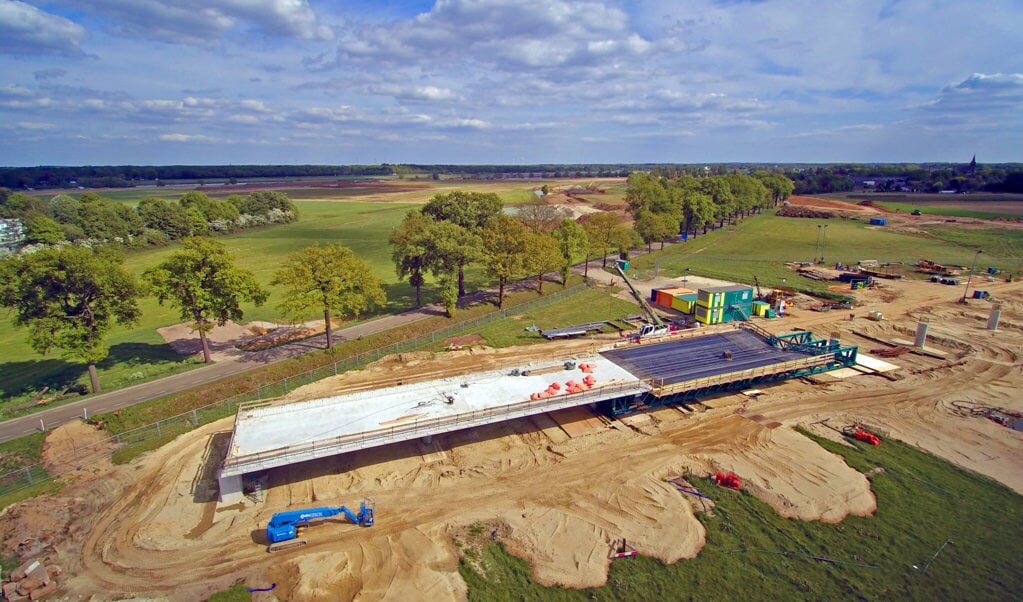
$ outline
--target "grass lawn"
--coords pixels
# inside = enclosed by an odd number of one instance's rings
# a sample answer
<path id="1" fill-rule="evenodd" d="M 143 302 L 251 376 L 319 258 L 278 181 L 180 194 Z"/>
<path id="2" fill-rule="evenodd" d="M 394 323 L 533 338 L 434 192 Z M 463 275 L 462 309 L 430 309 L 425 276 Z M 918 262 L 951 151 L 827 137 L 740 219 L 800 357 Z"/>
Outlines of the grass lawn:
<path id="1" fill-rule="evenodd" d="M 494 347 L 502 347 L 535 343 L 545 339 L 537 332 L 526 331 L 525 327 L 536 326 L 542 329 L 558 328 L 578 324 L 608 320 L 639 313 L 638 305 L 615 297 L 600 289 L 589 289 L 564 301 L 516 315 L 480 328 L 477 332 L 487 340 L 487 344 Z M 549 293 L 561 290 L 560 286 L 545 282 L 544 290 Z M 612 327 L 605 327 L 605 332 L 613 332 Z"/>
<path id="2" fill-rule="evenodd" d="M 877 448 L 859 444 L 856 449 L 819 439 L 819 443 L 863 473 L 879 466 L 885 471 L 870 478 L 879 508 L 872 517 L 848 517 L 837 525 L 786 519 L 748 493 L 724 490 L 696 477 L 699 488 L 715 500 L 713 515 L 697 514 L 707 531 L 707 544 L 695 559 L 666 565 L 654 559 L 639 557 L 614 561 L 605 587 L 583 590 L 549 588 L 533 583 L 527 563 L 508 554 L 499 543 L 487 543 L 480 553 L 485 574 L 478 574 L 463 562 L 459 570 L 469 587 L 469 600 L 653 600 L 709 599 L 720 600 L 838 600 L 861 599 L 926 600 L 1015 600 L 1023 589 L 1023 501 L 1016 493 L 985 477 L 965 472 L 949 463 L 897 441 L 885 441 Z M 834 562 L 812 560 L 811 556 L 826 558 Z"/>
<path id="3" fill-rule="evenodd" d="M 823 251 L 827 264 L 853 264 L 864 259 L 911 264 L 922 258 L 950 265 L 970 265 L 977 247 L 984 246 L 986 265 L 1015 265 L 1023 255 L 1020 232 L 1015 230 L 965 230 L 942 226 L 927 234 L 912 235 L 869 225 L 867 220 L 786 218 L 775 216 L 773 210 L 692 238 L 687 242 L 668 246 L 661 252 L 640 256 L 631 263 L 638 278 L 651 277 L 656 263 L 658 275 L 680 278 L 688 267 L 691 274 L 737 281 L 752 284 L 755 274 L 763 287 L 784 286 L 821 292 L 830 284 L 801 277 L 786 266 L 786 262 L 811 261 L 819 252 L 817 247 L 818 225 L 827 225 Z"/>
<path id="4" fill-rule="evenodd" d="M 870 201 L 883 208 L 908 214 L 915 210 L 920 210 L 924 215 L 989 219 L 997 218 L 1018 219 L 1023 216 L 1023 195 L 1010 193 L 996 193 L 974 192 L 976 193 L 947 195 L 922 193 L 845 193 L 823 194 L 819 196 L 833 200 L 840 200 L 856 203 L 863 201 Z"/>
<path id="5" fill-rule="evenodd" d="M 887 202 L 875 203 L 881 207 L 894 211 L 910 214 L 915 210 L 920 210 L 923 214 L 941 216 L 986 219 L 1006 218 L 1015 219 L 1020 216 L 1014 213 L 977 210 L 961 207 L 945 207 L 933 205 L 921 205 L 909 203 Z"/>
<path id="6" fill-rule="evenodd" d="M 415 292 L 405 283 L 398 283 L 390 259 L 390 248 L 387 241 L 390 230 L 401 221 L 410 205 L 345 202 L 297 202 L 303 219 L 291 224 L 248 231 L 218 238 L 232 252 L 239 266 L 252 270 L 263 284 L 268 285 L 282 258 L 290 252 L 311 244 L 337 242 L 347 245 L 371 265 L 374 272 L 384 283 L 390 304 L 385 311 L 398 311 L 411 307 Z M 188 369 L 198 365 L 192 359 L 180 357 L 168 347 L 156 331 L 160 327 L 181 322 L 178 313 L 169 306 L 159 306 L 153 298 L 140 299 L 141 317 L 139 324 L 131 328 L 115 328 L 108 338 L 111 356 L 98 366 L 101 385 L 110 390 Z M 87 384 L 86 366 L 62 360 L 57 352 L 45 357 L 34 352 L 26 342 L 26 331 L 14 328 L 9 319 L 1 319 L 0 325 L 0 395 L 6 409 L 24 402 L 44 385 L 55 391 L 74 383 Z M 137 275 L 177 250 L 177 244 L 161 248 L 131 252 L 125 265 Z M 281 300 L 281 291 L 274 287 L 269 302 L 258 308 L 248 304 L 243 305 L 246 320 L 277 320 L 279 316 L 276 306 Z"/>

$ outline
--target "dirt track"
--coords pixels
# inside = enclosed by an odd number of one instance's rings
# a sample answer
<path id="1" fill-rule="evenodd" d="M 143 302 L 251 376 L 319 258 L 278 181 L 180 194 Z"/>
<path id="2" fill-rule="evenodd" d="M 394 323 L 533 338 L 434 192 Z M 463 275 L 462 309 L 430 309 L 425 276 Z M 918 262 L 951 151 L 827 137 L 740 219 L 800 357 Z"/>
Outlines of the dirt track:
<path id="1" fill-rule="evenodd" d="M 672 562 L 697 555 L 705 539 L 692 502 L 663 480 L 688 472 L 697 476 L 724 468 L 739 475 L 750 491 L 788 517 L 833 521 L 875 510 L 875 501 L 866 478 L 791 428 L 827 417 L 837 425 L 860 421 L 1023 492 L 1023 434 L 981 418 L 963 418 L 951 412 L 949 402 L 962 399 L 1023 411 L 1019 354 L 1023 340 L 1023 283 L 982 283 L 1002 305 L 1002 326 L 996 333 L 984 329 L 990 302 L 955 303 L 960 291 L 929 282 L 891 282 L 882 290 L 857 291 L 863 304 L 855 312 L 881 308 L 887 321 L 848 320 L 848 312 L 817 313 L 795 306 L 790 317 L 761 323 L 775 333 L 808 327 L 823 337 L 834 332 L 863 351 L 882 346 L 876 339 L 912 339 L 918 318 L 930 319 L 933 349 L 946 357 L 907 354 L 889 361 L 902 367 L 890 380 L 877 375 L 784 382 L 754 400 L 735 393 L 707 401 L 691 413 L 665 407 L 571 437 L 546 415 L 435 438 L 435 445 L 406 443 L 271 472 L 265 503 L 218 508 L 207 488 L 216 464 L 203 458 L 232 426 L 230 420 L 208 425 L 123 468 L 90 461 L 58 497 L 32 500 L 10 509 L 0 522 L 6 550 L 29 538 L 38 553 L 56 555 L 70 575 L 65 591 L 105 599 L 134 594 L 193 601 L 243 578 L 252 587 L 277 583 L 277 599 L 298 600 L 379 599 L 465 599 L 465 587 L 458 574 L 454 539 L 477 521 L 497 530 L 509 548 L 530 561 L 540 581 L 580 587 L 601 584 L 606 577 L 608 543 L 623 536 L 642 553 Z M 554 344 L 539 349 L 449 352 L 435 359 L 424 353 L 385 359 L 370 368 L 295 393 L 296 398 L 391 378 L 396 370 L 435 375 L 523 362 L 528 356 L 551 357 Z M 322 505 L 355 504 L 368 495 L 377 501 L 377 525 L 366 530 L 344 522 L 326 522 L 309 530 L 310 546 L 268 556 L 262 532 L 274 511 Z M 76 424 L 51 434 L 46 453 L 53 463 L 66 462 L 70 439 L 80 451 L 102 435 Z M 558 353 L 595 344 L 590 340 L 556 346 Z M 774 430 L 746 417 L 755 415 L 782 423 Z M 835 433 L 819 426 L 811 427 L 826 437 Z"/>

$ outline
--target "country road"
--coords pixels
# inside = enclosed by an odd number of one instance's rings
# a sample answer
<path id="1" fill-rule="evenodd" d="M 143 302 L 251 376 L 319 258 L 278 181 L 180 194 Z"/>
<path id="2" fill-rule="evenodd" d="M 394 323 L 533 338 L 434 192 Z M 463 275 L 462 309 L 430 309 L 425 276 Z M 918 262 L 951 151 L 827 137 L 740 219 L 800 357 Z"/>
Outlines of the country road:
<path id="1" fill-rule="evenodd" d="M 229 359 L 177 374 L 106 393 L 86 397 L 81 400 L 20 417 L 0 422 L 0 443 L 43 430 L 49 430 L 71 420 L 100 414 L 166 395 L 186 390 L 244 372 L 256 369 L 326 347 L 325 334 L 260 352 L 256 352 L 237 359 Z M 334 331 L 336 341 L 353 339 L 404 326 L 443 311 L 435 306 L 425 306 L 394 315 L 386 316 Z"/>

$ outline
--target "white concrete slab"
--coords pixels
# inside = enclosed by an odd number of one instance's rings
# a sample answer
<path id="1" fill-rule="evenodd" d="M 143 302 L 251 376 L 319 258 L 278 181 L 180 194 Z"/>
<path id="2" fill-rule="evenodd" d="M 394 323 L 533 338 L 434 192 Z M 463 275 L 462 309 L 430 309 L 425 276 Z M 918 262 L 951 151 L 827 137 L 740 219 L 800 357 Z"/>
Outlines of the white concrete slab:
<path id="1" fill-rule="evenodd" d="M 868 372 L 865 372 L 852 367 L 847 367 L 826 372 L 822 376 L 832 377 L 837 379 L 841 379 L 868 374 Z"/>
<path id="2" fill-rule="evenodd" d="M 244 410 L 237 418 L 232 450 L 228 450 L 228 462 L 234 457 L 267 452 L 382 429 L 393 426 L 399 427 L 425 421 L 471 414 L 476 411 L 492 409 L 529 400 L 531 394 L 545 390 L 552 383 L 558 382 L 562 389 L 556 396 L 566 397 L 566 383 L 571 380 L 581 383 L 586 374 L 579 369 L 564 370 L 564 359 L 546 364 L 522 367 L 529 375 L 511 376 L 509 370 L 474 373 L 466 376 L 404 385 L 320 399 Z M 613 384 L 638 384 L 641 380 L 598 354 L 572 360 L 580 364 L 592 364 L 597 387 Z M 551 367 L 554 371 L 536 374 Z"/>
<path id="3" fill-rule="evenodd" d="M 861 366 L 876 372 L 887 372 L 899 369 L 900 367 L 875 357 L 862 353 L 857 352 L 856 365 Z"/>

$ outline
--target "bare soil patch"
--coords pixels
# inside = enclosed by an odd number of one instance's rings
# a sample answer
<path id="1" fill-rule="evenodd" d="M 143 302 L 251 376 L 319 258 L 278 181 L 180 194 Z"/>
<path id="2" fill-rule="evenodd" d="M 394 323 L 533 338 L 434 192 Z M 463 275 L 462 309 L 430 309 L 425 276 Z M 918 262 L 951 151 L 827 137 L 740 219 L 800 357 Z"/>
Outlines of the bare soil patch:
<path id="1" fill-rule="evenodd" d="M 1023 283 L 985 283 L 994 300 L 1002 305 L 1002 324 L 996 332 L 983 328 L 992 302 L 976 300 L 964 305 L 945 287 L 917 281 L 892 281 L 880 290 L 862 291 L 858 316 L 872 308 L 884 312 L 885 321 L 849 320 L 847 312 L 814 312 L 795 304 L 788 317 L 760 323 L 774 333 L 805 329 L 868 349 L 911 337 L 920 318 L 930 320 L 929 353 L 909 353 L 888 360 L 901 368 L 888 374 L 791 381 L 768 387 L 756 398 L 730 393 L 697 405 L 693 412 L 661 407 L 570 438 L 548 418 L 520 420 L 434 437 L 434 448 L 411 442 L 271 471 L 264 502 L 220 508 L 202 496 L 216 434 L 230 432 L 231 418 L 201 428 L 135 462 L 71 484 L 57 496 L 34 499 L 12 507 L 0 520 L 0 536 L 9 551 L 28 538 L 46 542 L 37 550 L 62 557 L 68 595 L 153 596 L 195 601 L 242 578 L 252 586 L 278 582 L 274 595 L 281 600 L 343 600 L 367 598 L 465 600 L 466 589 L 458 574 L 458 542 L 495 536 L 529 562 L 537 580 L 577 587 L 597 585 L 605 581 L 611 541 L 624 537 L 642 553 L 673 563 L 698 554 L 707 536 L 694 514 L 703 507 L 680 493 L 666 479 L 686 474 L 695 488 L 719 496 L 702 476 L 719 470 L 736 473 L 750 491 L 785 516 L 806 520 L 839 521 L 848 514 L 870 514 L 876 507 L 868 479 L 794 430 L 801 424 L 827 437 L 831 429 L 812 423 L 827 417 L 832 426 L 863 422 L 884 438 L 896 437 L 1023 492 L 1023 434 L 980 417 L 963 417 L 952 411 L 951 402 L 962 399 L 1022 412 L 1020 357 L 1023 346 Z M 513 349 L 479 348 L 386 357 L 363 370 L 316 383 L 293 393 L 291 399 L 316 397 L 413 378 L 435 378 L 589 352 L 600 341 L 588 339 Z M 377 501 L 377 525 L 366 530 L 342 521 L 326 521 L 306 532 L 311 544 L 293 551 L 267 555 L 262 533 L 271 514 L 286 509 L 357 503 L 365 496 Z M 54 459 L 66 433 L 54 433 L 47 446 Z"/>
<path id="2" fill-rule="evenodd" d="M 879 208 L 872 206 L 840 201 L 817 197 L 797 195 L 792 195 L 787 200 L 790 206 L 809 207 L 846 211 L 861 213 L 880 213 Z"/>
<path id="3" fill-rule="evenodd" d="M 262 321 L 256 321 L 240 324 L 230 321 L 221 326 L 216 326 L 206 334 L 211 358 L 214 362 L 238 360 L 250 352 L 243 348 L 251 347 L 253 351 L 271 347 L 279 343 L 307 336 L 324 331 L 324 320 L 312 320 L 299 324 L 284 324 Z M 174 351 L 182 355 L 193 355 L 202 358 L 201 339 L 190 323 L 180 323 L 156 329 L 158 333 Z"/>

